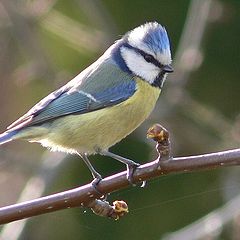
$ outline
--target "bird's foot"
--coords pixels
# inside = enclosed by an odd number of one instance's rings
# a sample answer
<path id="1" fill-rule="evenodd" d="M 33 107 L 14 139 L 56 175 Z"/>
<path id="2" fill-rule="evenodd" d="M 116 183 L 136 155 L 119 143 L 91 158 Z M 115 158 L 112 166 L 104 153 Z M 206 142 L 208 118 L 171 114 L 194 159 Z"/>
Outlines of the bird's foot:
<path id="1" fill-rule="evenodd" d="M 120 156 L 108 151 L 99 151 L 100 154 L 106 156 L 113 158 L 127 165 L 127 179 L 131 185 L 136 186 L 134 183 L 133 175 L 136 169 L 136 168 L 140 166 L 140 164 L 133 161 L 124 157 Z M 144 187 L 146 182 L 144 180 L 141 185 L 143 187 Z"/>
<path id="2" fill-rule="evenodd" d="M 137 167 L 141 165 L 137 163 L 133 163 L 135 164 L 127 164 L 127 179 L 130 184 L 134 186 L 136 186 L 136 184 L 134 184 L 134 182 L 133 175 Z"/>
<path id="3" fill-rule="evenodd" d="M 102 176 L 98 173 L 99 174 L 94 174 L 94 178 L 91 183 L 95 191 L 100 195 L 101 195 L 100 199 L 103 201 L 106 201 L 109 195 L 110 194 L 105 194 L 100 191 L 98 185 L 101 181 L 102 180 Z"/>
<path id="4" fill-rule="evenodd" d="M 136 169 L 136 168 L 140 166 L 140 164 L 139 163 L 136 163 L 132 164 L 128 164 L 127 167 L 127 179 L 129 183 L 133 186 L 134 186 L 138 185 L 134 183 L 134 181 L 133 176 Z M 145 187 L 146 183 L 146 181 L 142 181 L 141 183 L 141 187 Z"/>
<path id="5" fill-rule="evenodd" d="M 93 177 L 94 177 L 93 181 L 91 183 L 95 191 L 99 194 L 104 195 L 100 190 L 99 191 L 98 185 L 101 181 L 102 180 L 102 176 L 100 174 L 96 173 L 95 173 Z"/>

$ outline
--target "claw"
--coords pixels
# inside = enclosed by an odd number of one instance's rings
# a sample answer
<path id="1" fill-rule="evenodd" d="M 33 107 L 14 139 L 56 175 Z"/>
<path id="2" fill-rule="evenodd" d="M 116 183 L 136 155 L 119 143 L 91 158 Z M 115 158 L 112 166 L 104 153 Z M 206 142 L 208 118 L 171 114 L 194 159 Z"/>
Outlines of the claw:
<path id="1" fill-rule="evenodd" d="M 98 185 L 102 179 L 101 175 L 99 174 L 100 175 L 95 175 L 93 181 L 91 183 L 95 191 L 99 194 L 104 195 L 104 194 L 99 191 L 98 186 Z"/>
<path id="2" fill-rule="evenodd" d="M 100 154 L 106 156 L 111 157 L 127 165 L 127 179 L 130 184 L 134 186 L 136 186 L 137 185 L 133 183 L 133 175 L 136 169 L 136 168 L 140 166 L 141 165 L 131 160 L 120 156 L 115 154 L 108 151 L 99 151 Z M 144 187 L 146 183 L 144 180 L 141 185 L 142 186 Z"/>
<path id="3" fill-rule="evenodd" d="M 133 181 L 133 175 L 137 167 L 141 165 L 137 163 L 134 164 L 128 164 L 127 167 L 127 179 L 132 186 L 136 186 L 136 185 Z"/>

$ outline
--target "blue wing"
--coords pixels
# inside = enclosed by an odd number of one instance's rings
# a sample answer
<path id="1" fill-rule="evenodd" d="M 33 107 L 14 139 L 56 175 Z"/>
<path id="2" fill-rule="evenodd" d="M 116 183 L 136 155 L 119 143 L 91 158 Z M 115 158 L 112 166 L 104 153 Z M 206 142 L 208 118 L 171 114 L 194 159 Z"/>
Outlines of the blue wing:
<path id="1" fill-rule="evenodd" d="M 96 63 L 91 66 L 66 85 L 52 93 L 37 104 L 22 117 L 8 127 L 9 130 L 18 129 L 24 127 L 42 123 L 49 120 L 53 120 L 59 117 L 74 114 L 82 114 L 115 105 L 124 101 L 133 95 L 136 90 L 136 83 L 131 75 L 120 70 L 114 63 L 105 61 L 97 65 Z"/>

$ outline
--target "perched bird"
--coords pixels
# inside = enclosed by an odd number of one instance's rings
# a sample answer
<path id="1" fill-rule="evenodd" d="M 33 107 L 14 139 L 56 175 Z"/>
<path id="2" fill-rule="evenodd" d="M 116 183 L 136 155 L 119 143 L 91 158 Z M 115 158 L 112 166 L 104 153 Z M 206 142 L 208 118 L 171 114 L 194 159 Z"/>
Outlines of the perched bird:
<path id="1" fill-rule="evenodd" d="M 128 178 L 131 182 L 131 177 L 134 169 L 139 165 L 133 161 L 110 152 L 107 150 L 112 146 L 127 136 L 134 130 L 149 116 L 155 105 L 160 93 L 167 74 L 173 71 L 171 64 L 171 56 L 169 40 L 165 28 L 156 22 L 149 22 L 134 29 L 126 34 L 107 49 L 105 53 L 95 62 L 83 71 L 64 86 L 45 97 L 25 114 L 9 126 L 5 132 L 0 135 L 0 144 L 4 144 L 13 140 L 22 139 L 32 142 L 40 142 L 43 146 L 55 151 L 60 151 L 79 155 L 84 161 L 90 170 L 95 180 L 93 181 L 96 185 L 101 179 L 101 175 L 94 168 L 88 160 L 88 155 L 97 153 L 102 155 L 109 156 L 122 162 L 128 166 Z"/>

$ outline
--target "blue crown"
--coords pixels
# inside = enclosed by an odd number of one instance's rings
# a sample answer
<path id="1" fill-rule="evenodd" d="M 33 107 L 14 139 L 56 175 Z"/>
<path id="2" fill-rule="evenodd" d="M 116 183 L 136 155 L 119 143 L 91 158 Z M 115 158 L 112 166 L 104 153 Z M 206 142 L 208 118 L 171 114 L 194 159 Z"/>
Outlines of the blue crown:
<path id="1" fill-rule="evenodd" d="M 146 32 L 146 34 L 143 38 L 142 40 L 144 44 L 145 44 L 151 49 L 155 52 L 162 52 L 165 50 L 169 49 L 170 47 L 169 39 L 166 31 L 165 28 L 156 22 L 149 22 L 151 23 L 146 23 L 146 24 L 142 26 Z"/>
<path id="2" fill-rule="evenodd" d="M 170 45 L 167 33 L 164 27 L 159 24 L 156 22 L 150 22 L 136 28 L 131 31 L 127 32 L 120 40 L 116 41 L 114 45 L 112 46 L 111 47 L 111 51 L 107 53 L 111 55 L 114 60 L 123 71 L 130 73 L 132 73 L 131 71 L 126 64 L 121 55 L 120 50 L 122 46 L 124 46 L 128 48 L 135 48 L 142 47 L 137 44 L 144 45 L 152 51 L 156 53 L 162 53 L 167 50 L 168 51 L 170 51 Z M 134 40 L 133 39 L 132 46 L 129 42 L 129 37 L 130 37 L 132 36 Z"/>

